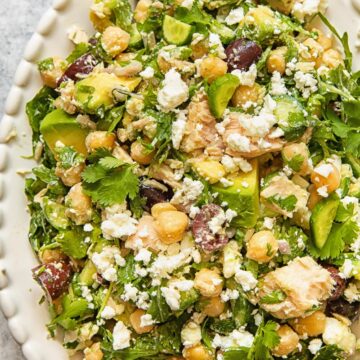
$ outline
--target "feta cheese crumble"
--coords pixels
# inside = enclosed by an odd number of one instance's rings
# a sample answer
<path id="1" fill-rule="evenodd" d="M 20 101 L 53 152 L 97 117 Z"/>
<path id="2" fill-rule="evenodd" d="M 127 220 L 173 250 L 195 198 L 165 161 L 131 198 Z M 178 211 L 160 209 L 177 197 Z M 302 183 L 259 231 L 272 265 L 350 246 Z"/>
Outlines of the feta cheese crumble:
<path id="1" fill-rule="evenodd" d="M 126 327 L 122 321 L 118 321 L 115 326 L 113 330 L 113 349 L 115 350 L 119 350 L 127 348 L 130 346 L 131 333 L 129 329 Z"/>
<path id="2" fill-rule="evenodd" d="M 187 117 L 186 116 L 187 112 L 185 111 L 179 111 L 179 112 L 175 121 L 173 122 L 172 127 L 172 135 L 171 135 L 173 147 L 176 149 L 179 149 L 182 140 L 184 135 L 187 121 Z"/>
<path id="3" fill-rule="evenodd" d="M 254 276 L 250 271 L 240 270 L 238 270 L 235 275 L 235 279 L 237 283 L 241 285 L 244 291 L 249 291 L 255 288 L 257 284 L 257 280 Z"/>
<path id="4" fill-rule="evenodd" d="M 239 8 L 232 9 L 228 15 L 225 19 L 226 24 L 231 26 L 232 25 L 239 24 L 240 22 L 244 17 L 244 12 L 243 8 L 239 7 Z"/>
<path id="5" fill-rule="evenodd" d="M 252 64 L 249 69 L 248 71 L 234 70 L 231 73 L 231 74 L 236 76 L 239 78 L 241 86 L 242 85 L 249 86 L 253 86 L 255 83 L 257 75 L 257 68 L 255 64 Z"/>
<path id="6" fill-rule="evenodd" d="M 183 346 L 188 347 L 192 346 L 201 342 L 202 337 L 201 332 L 201 326 L 195 322 L 193 321 L 189 321 L 189 322 L 185 324 L 181 331 L 181 338 Z"/>
<path id="7" fill-rule="evenodd" d="M 305 73 L 301 71 L 297 71 L 294 76 L 295 83 L 295 87 L 300 90 L 300 91 L 305 99 L 309 98 L 311 94 L 317 91 L 318 90 L 317 81 L 311 73 Z"/>
<path id="8" fill-rule="evenodd" d="M 153 68 L 149 66 L 147 67 L 142 71 L 138 74 L 144 79 L 150 79 L 154 77 L 155 72 Z"/>

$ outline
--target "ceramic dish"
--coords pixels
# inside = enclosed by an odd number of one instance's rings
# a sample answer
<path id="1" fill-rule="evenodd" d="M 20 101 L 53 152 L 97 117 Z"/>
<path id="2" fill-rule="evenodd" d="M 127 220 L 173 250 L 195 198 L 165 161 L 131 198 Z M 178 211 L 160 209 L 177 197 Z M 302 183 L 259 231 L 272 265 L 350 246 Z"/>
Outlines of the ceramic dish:
<path id="1" fill-rule="evenodd" d="M 38 265 L 27 239 L 29 215 L 26 210 L 26 201 L 23 190 L 24 182 L 22 175 L 35 164 L 24 158 L 31 154 L 31 132 L 24 111 L 25 103 L 33 97 L 41 86 L 36 64 L 40 60 L 55 54 L 64 57 L 70 52 L 72 47 L 66 36 L 66 31 L 72 24 L 77 24 L 91 33 L 92 28 L 88 19 L 88 10 L 92 0 L 58 0 L 42 18 L 35 33 L 27 45 L 24 55 L 15 76 L 14 83 L 5 106 L 5 115 L 0 124 L 0 193 L 1 197 L 0 206 L 0 305 L 9 322 L 10 330 L 17 341 L 21 344 L 25 357 L 31 360 L 53 359 L 58 360 L 67 359 L 67 353 L 57 341 L 50 340 L 45 325 L 50 321 L 46 305 L 38 305 L 43 293 L 32 278 L 31 269 Z M 358 40 L 357 35 L 360 24 L 360 2 L 353 0 L 338 0 L 330 5 L 327 15 L 340 32 L 347 30 L 350 34 L 350 41 L 354 55 L 355 68 L 360 68 L 360 61 L 356 48 Z"/>

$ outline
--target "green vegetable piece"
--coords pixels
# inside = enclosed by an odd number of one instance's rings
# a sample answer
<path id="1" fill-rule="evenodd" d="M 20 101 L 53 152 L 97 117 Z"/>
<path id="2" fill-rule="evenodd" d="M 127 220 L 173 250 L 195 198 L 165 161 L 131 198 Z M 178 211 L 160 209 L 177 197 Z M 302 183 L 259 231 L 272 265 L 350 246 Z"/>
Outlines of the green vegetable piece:
<path id="1" fill-rule="evenodd" d="M 311 215 L 310 222 L 311 230 L 314 241 L 315 246 L 319 249 L 323 248 L 327 240 L 331 230 L 340 202 L 340 200 L 336 194 L 332 194 L 332 195 L 318 203 L 313 210 Z"/>
<path id="2" fill-rule="evenodd" d="M 171 44 L 178 45 L 182 45 L 187 43 L 191 40 L 192 32 L 192 26 L 188 24 L 182 22 L 170 16 L 166 15 L 163 22 L 163 31 L 164 37 L 167 42 Z"/>
<path id="3" fill-rule="evenodd" d="M 72 146 L 78 153 L 86 154 L 87 150 L 85 144 L 85 139 L 88 134 L 88 130 L 81 127 L 79 123 L 76 121 L 76 117 L 71 116 L 62 110 L 55 110 L 44 118 L 40 125 L 40 131 L 46 143 L 54 154 L 55 152 L 55 145 L 58 141 L 67 146 Z"/>
<path id="4" fill-rule="evenodd" d="M 95 114 L 102 110 L 110 109 L 115 103 L 113 92 L 116 89 L 120 89 L 126 92 L 133 92 L 142 79 L 138 77 L 133 78 L 119 77 L 113 74 L 109 74 L 104 72 L 105 73 L 99 73 L 93 74 L 78 82 L 75 89 L 75 99 L 85 111 L 91 114 Z"/>
<path id="5" fill-rule="evenodd" d="M 208 92 L 209 100 L 209 106 L 212 113 L 216 118 L 221 118 L 226 108 L 236 89 L 240 85 L 240 81 L 237 76 L 230 74 L 226 74 L 213 81 L 211 85 Z"/>
<path id="6" fill-rule="evenodd" d="M 134 22 L 131 26 L 130 37 L 129 48 L 137 48 L 141 46 L 142 44 L 142 37 L 135 23 Z"/>
<path id="7" fill-rule="evenodd" d="M 66 217 L 65 213 L 66 207 L 63 205 L 55 202 L 46 198 L 44 200 L 44 213 L 46 218 L 53 227 L 54 227 L 58 230 L 65 230 L 70 224 L 70 220 Z"/>
<path id="8" fill-rule="evenodd" d="M 218 193 L 217 199 L 219 203 L 226 202 L 229 208 L 237 212 L 237 216 L 233 221 L 234 226 L 250 228 L 254 226 L 259 216 L 259 183 L 258 164 L 256 160 L 251 161 L 253 170 L 247 173 L 242 173 L 234 177 L 227 179 L 233 182 L 233 185 L 229 187 L 224 187 L 220 182 L 212 186 L 212 192 Z"/>
<path id="9" fill-rule="evenodd" d="M 94 278 L 93 278 L 97 271 L 97 270 L 95 266 L 91 260 L 88 260 L 85 264 L 85 265 L 81 272 L 79 276 L 79 282 L 81 285 L 90 286 L 94 283 Z"/>
<path id="10" fill-rule="evenodd" d="M 85 257 L 87 253 L 88 245 L 84 243 L 85 235 L 80 228 L 74 228 L 76 229 L 64 231 L 58 234 L 55 239 L 61 246 L 63 252 L 67 255 L 76 259 L 81 259 Z"/>

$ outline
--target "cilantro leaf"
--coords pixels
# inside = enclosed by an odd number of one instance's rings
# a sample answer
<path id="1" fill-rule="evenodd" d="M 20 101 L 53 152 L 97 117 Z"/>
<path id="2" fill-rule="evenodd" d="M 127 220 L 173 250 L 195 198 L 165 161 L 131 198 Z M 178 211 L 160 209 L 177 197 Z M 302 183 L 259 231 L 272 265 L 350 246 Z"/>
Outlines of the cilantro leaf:
<path id="1" fill-rule="evenodd" d="M 286 295 L 283 291 L 279 290 L 275 290 L 270 293 L 264 296 L 260 299 L 260 303 L 267 304 L 275 304 L 280 303 L 286 299 Z"/>
<path id="2" fill-rule="evenodd" d="M 317 353 L 314 358 L 314 360 L 344 360 L 345 358 L 342 350 L 340 349 L 335 345 L 329 345 L 322 347 Z"/>
<path id="3" fill-rule="evenodd" d="M 280 207 L 280 208 L 290 212 L 294 210 L 296 206 L 297 202 L 297 199 L 295 195 L 290 195 L 285 198 L 282 198 L 277 195 L 275 195 L 265 199 L 268 201 Z"/>
<path id="4" fill-rule="evenodd" d="M 58 158 L 58 160 L 61 164 L 61 168 L 68 169 L 79 164 L 84 162 L 85 160 L 84 156 L 83 155 L 78 153 L 74 148 L 66 146 L 62 147 L 57 147 L 55 150 L 57 154 Z"/>
<path id="5" fill-rule="evenodd" d="M 67 255 L 75 259 L 81 259 L 85 257 L 87 253 L 88 245 L 86 245 L 84 241 L 85 237 L 84 233 L 78 228 L 74 228 L 76 229 L 65 231 L 60 233 L 56 236 L 56 240 L 61 246 L 63 252 Z"/>
<path id="6" fill-rule="evenodd" d="M 108 156 L 110 157 L 105 157 L 100 160 L 99 163 L 102 167 L 108 170 L 114 169 L 124 164 L 123 161 L 120 160 L 114 157 L 112 157 Z"/>
<path id="7" fill-rule="evenodd" d="M 293 157 L 288 161 L 287 160 L 287 165 L 293 170 L 296 172 L 300 171 L 302 165 L 304 161 L 304 157 L 300 154 L 297 154 Z"/>
<path id="8" fill-rule="evenodd" d="M 106 169 L 99 165 L 94 165 L 94 164 L 86 167 L 82 174 L 82 179 L 86 182 L 84 183 L 88 183 L 92 184 L 97 182 L 105 177 L 107 173 Z"/>

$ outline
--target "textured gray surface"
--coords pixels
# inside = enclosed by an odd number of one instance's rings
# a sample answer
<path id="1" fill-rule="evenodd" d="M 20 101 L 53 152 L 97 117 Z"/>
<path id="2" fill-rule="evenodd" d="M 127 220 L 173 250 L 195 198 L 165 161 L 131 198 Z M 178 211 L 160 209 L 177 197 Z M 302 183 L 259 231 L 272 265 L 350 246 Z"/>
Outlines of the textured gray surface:
<path id="1" fill-rule="evenodd" d="M 44 12 L 51 4 L 51 0 L 0 0 L 0 72 L 1 77 L 0 86 L 0 119 L 3 112 L 5 99 L 11 85 L 15 70 L 21 58 L 24 47 L 41 16 Z M 0 359 L 19 360 L 24 359 L 19 346 L 13 339 L 9 332 L 6 320 L 0 311 Z"/>

